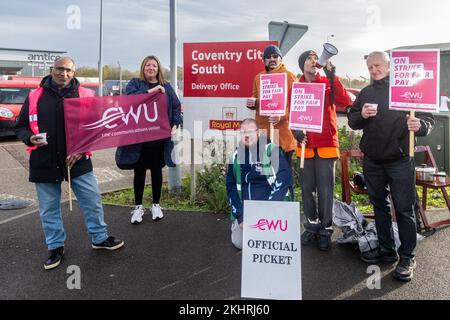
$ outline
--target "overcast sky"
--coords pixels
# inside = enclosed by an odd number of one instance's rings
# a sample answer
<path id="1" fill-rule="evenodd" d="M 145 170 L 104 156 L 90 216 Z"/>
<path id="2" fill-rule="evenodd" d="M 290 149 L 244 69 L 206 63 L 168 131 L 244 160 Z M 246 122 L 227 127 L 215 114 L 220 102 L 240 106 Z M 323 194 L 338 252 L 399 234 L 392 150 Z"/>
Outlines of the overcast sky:
<path id="1" fill-rule="evenodd" d="M 215 0 L 208 1 L 178 0 L 177 15 L 178 65 L 182 65 L 182 42 L 239 41 L 268 40 L 268 21 L 287 21 L 292 23 L 308 25 L 309 30 L 284 58 L 287 65 L 295 74 L 299 71 L 297 63 L 298 56 L 308 48 L 321 52 L 322 45 L 332 33 L 330 41 L 338 47 L 339 55 L 334 58 L 338 75 L 356 77 L 368 75 L 363 56 L 373 50 L 383 50 L 405 45 L 450 42 L 450 0 L 411 0 L 407 1 L 381 0 L 318 0 L 314 1 L 298 0 Z M 39 0 L 16 0 L 12 1 L 0 0 L 0 47 L 67 51 L 76 61 L 78 66 L 97 66 L 99 35 L 99 0 Z M 127 69 L 137 70 L 143 57 L 150 54 L 160 57 L 164 66 L 168 68 L 170 64 L 169 39 L 169 0 L 103 0 L 104 44 L 103 64 L 116 64 L 118 60 Z M 79 20 L 75 13 L 80 10 Z"/>

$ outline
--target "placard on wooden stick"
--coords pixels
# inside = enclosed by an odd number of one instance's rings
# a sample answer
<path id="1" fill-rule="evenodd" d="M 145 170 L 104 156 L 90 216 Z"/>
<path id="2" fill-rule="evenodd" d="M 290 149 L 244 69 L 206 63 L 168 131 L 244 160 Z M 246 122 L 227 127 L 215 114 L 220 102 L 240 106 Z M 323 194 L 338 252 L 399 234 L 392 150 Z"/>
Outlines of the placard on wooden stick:
<path id="1" fill-rule="evenodd" d="M 389 108 L 393 110 L 410 111 L 410 116 L 414 118 L 415 112 L 439 112 L 440 101 L 439 97 L 440 65 L 440 49 L 419 49 L 415 50 L 391 50 L 389 100 Z M 414 132 L 410 130 L 410 144 L 409 153 L 412 158 L 414 155 Z"/>

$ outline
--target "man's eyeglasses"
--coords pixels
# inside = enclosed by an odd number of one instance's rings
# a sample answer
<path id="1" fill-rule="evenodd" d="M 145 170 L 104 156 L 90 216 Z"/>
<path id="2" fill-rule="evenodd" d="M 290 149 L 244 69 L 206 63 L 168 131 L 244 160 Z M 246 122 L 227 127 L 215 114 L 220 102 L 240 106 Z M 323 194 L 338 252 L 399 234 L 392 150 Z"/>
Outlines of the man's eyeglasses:
<path id="1" fill-rule="evenodd" d="M 61 74 L 65 72 L 68 74 L 70 74 L 74 72 L 75 71 L 69 68 L 60 67 L 56 67 L 51 69 L 55 70 L 57 73 Z"/>
<path id="2" fill-rule="evenodd" d="M 265 60 L 266 59 L 272 59 L 270 58 L 275 59 L 276 59 L 280 56 L 277 54 L 273 54 L 266 56 Z"/>
<path id="3" fill-rule="evenodd" d="M 243 135 L 253 135 L 257 133 L 258 131 L 258 129 L 253 129 L 249 130 L 240 130 L 240 133 Z"/>

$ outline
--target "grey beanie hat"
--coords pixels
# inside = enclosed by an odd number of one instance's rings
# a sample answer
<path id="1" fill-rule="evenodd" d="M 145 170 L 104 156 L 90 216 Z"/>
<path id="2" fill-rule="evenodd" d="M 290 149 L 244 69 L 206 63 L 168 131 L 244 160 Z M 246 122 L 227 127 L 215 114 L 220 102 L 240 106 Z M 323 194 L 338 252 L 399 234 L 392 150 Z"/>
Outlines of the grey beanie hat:
<path id="1" fill-rule="evenodd" d="M 304 72 L 304 65 L 307 59 L 310 55 L 315 55 L 318 59 L 318 57 L 317 53 L 313 50 L 308 50 L 304 52 L 299 56 L 298 63 L 300 68 L 302 72 L 303 74 Z"/>

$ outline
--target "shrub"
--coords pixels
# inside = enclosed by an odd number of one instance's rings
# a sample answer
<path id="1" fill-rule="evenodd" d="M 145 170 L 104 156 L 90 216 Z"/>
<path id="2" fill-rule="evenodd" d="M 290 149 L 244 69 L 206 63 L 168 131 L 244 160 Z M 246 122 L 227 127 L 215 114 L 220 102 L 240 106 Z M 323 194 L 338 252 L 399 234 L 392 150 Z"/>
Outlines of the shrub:
<path id="1" fill-rule="evenodd" d="M 227 192 L 226 191 L 226 165 L 222 164 L 214 164 L 198 172 L 197 173 L 196 201 L 207 205 L 208 209 L 218 213 L 229 213 Z"/>

